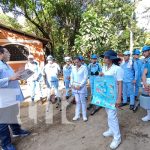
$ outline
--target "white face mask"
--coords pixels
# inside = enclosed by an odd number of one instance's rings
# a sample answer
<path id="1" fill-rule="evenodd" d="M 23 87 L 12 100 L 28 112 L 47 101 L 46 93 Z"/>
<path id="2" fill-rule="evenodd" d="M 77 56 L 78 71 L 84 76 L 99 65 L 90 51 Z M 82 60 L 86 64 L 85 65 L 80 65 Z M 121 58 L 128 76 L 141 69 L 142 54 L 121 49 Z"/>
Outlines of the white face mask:
<path id="1" fill-rule="evenodd" d="M 48 63 L 51 64 L 54 62 L 50 60 L 49 59 Z"/>

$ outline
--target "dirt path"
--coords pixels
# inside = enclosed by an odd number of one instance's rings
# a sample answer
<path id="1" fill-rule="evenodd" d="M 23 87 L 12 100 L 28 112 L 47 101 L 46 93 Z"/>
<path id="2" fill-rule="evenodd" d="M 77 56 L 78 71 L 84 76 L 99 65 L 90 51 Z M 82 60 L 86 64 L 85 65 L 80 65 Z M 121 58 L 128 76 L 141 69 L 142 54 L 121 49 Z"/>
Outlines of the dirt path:
<path id="1" fill-rule="evenodd" d="M 61 113 L 59 110 L 55 110 L 54 123 L 52 124 L 45 124 L 45 105 L 39 106 L 38 104 L 38 120 L 37 124 L 34 124 L 33 120 L 29 119 L 28 112 L 28 108 L 24 106 L 21 110 L 21 116 L 24 127 L 32 131 L 32 133 L 29 137 L 21 138 L 14 139 L 13 141 L 17 148 L 17 150 L 105 150 L 109 149 L 109 145 L 112 139 L 110 138 L 103 138 L 102 134 L 107 128 L 107 123 L 105 110 L 101 109 L 98 113 L 93 116 L 89 116 L 88 122 L 83 122 L 82 119 L 69 125 L 61 124 Z M 119 117 L 122 135 L 122 143 L 118 149 L 119 150 L 150 150 L 150 122 L 144 124 L 141 120 L 141 116 L 145 115 L 145 111 L 141 109 L 134 113 L 128 109 L 127 105 L 124 110 L 119 110 Z M 71 121 L 74 114 L 74 104 L 67 111 L 67 118 Z"/>

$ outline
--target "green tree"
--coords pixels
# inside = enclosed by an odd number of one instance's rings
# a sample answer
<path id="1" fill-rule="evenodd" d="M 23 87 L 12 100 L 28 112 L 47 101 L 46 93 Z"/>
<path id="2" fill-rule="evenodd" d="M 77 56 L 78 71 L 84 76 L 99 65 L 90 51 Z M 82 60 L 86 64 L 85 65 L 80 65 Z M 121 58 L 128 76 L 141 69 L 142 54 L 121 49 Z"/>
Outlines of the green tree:
<path id="1" fill-rule="evenodd" d="M 80 20 L 82 11 L 83 1 L 84 0 L 23 0 L 25 1 L 19 0 L 3 0 L 3 3 L 1 3 L 1 6 L 4 12 L 9 12 L 7 11 L 13 12 L 16 16 L 21 15 L 22 15 L 28 20 L 27 23 L 31 28 L 30 29 L 36 33 L 36 35 L 49 39 L 48 47 L 51 54 L 58 55 L 60 51 L 64 50 L 64 53 L 70 53 L 71 48 L 74 44 L 75 36 L 78 32 L 80 25 Z M 28 31 L 30 31 L 29 29 L 28 27 Z"/>
<path id="2" fill-rule="evenodd" d="M 0 15 L 0 23 L 8 26 L 16 29 L 21 30 L 22 28 L 22 26 L 18 23 L 16 19 L 8 16 L 9 15 L 1 14 Z"/>
<path id="3" fill-rule="evenodd" d="M 79 35 L 76 36 L 74 51 L 76 53 L 82 53 L 82 54 L 87 56 L 87 54 L 96 53 L 101 53 L 106 50 L 111 49 L 113 49 L 119 52 L 122 52 L 122 50 L 129 49 L 130 33 L 130 29 L 133 28 L 135 33 L 135 39 L 136 45 L 137 47 L 140 38 L 137 37 L 141 37 L 139 36 L 143 34 L 136 26 L 135 21 L 131 21 L 131 17 L 134 10 L 134 5 L 127 1 L 123 0 L 95 0 L 95 3 L 89 6 L 86 12 L 83 13 L 79 32 Z"/>

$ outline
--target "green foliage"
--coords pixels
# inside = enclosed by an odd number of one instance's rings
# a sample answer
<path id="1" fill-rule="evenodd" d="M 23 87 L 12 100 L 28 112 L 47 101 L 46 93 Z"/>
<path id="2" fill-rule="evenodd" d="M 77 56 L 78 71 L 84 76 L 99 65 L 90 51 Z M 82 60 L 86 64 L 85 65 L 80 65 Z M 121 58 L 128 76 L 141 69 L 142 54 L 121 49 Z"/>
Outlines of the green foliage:
<path id="1" fill-rule="evenodd" d="M 109 49 L 113 49 L 119 52 L 129 49 L 130 35 L 130 30 L 132 30 L 134 34 L 134 47 L 140 47 L 144 42 L 144 36 L 142 31 L 136 27 L 136 22 L 132 18 L 134 10 L 134 5 L 126 0 L 23 0 L 1 0 L 4 2 L 0 2 L 0 6 L 1 6 L 4 12 L 12 12 L 16 17 L 22 15 L 26 18 L 25 28 L 22 29 L 27 32 L 36 34 L 37 36 L 42 37 L 49 39 L 48 46 L 49 50 L 47 54 L 50 53 L 56 57 L 60 61 L 62 61 L 64 56 L 67 55 L 73 56 L 77 54 L 82 54 L 87 57 L 89 57 L 91 53 L 96 53 L 100 54 L 104 51 Z"/>
<path id="2" fill-rule="evenodd" d="M 23 0 L 25 1 L 19 0 L 3 0 L 3 4 L 1 4 L 1 8 L 2 7 L 4 12 L 9 12 L 9 11 L 13 12 L 16 16 L 23 15 L 27 20 L 24 30 L 28 32 L 33 32 L 38 36 L 43 37 L 49 39 L 48 47 L 49 49 L 49 53 L 53 54 L 54 56 L 58 56 L 60 53 L 62 58 L 64 54 L 70 54 L 70 50 L 71 50 L 73 45 L 74 45 L 75 36 L 77 33 L 79 29 L 80 25 L 80 21 L 82 10 L 81 11 L 82 5 L 82 0 Z M 61 50 L 64 50 L 63 55 L 62 54 Z"/>
<path id="3" fill-rule="evenodd" d="M 123 0 L 96 0 L 95 4 L 88 7 L 88 10 L 82 15 L 81 26 L 79 31 L 79 35 L 76 36 L 75 44 L 74 49 L 77 53 L 81 53 L 86 56 L 91 54 L 92 53 L 96 53 L 100 54 L 104 51 L 109 49 L 113 49 L 119 52 L 121 52 L 125 50 L 125 49 L 129 49 L 130 33 L 131 28 L 135 34 L 135 46 L 139 46 L 139 40 L 143 40 L 140 38 L 143 33 L 136 27 L 135 22 L 135 21 L 130 19 L 134 10 L 134 5 L 132 5 L 128 2 Z"/>
<path id="4" fill-rule="evenodd" d="M 6 25 L 15 29 L 21 30 L 22 28 L 22 26 L 18 23 L 16 19 L 8 16 L 4 14 L 0 14 L 0 23 Z"/>

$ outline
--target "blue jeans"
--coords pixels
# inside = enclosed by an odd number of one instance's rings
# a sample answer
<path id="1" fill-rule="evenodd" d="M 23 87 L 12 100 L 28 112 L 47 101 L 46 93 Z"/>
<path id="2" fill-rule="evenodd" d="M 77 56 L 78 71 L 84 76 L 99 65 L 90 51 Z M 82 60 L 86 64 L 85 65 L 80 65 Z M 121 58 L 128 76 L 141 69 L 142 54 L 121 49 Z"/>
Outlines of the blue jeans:
<path id="1" fill-rule="evenodd" d="M 0 124 L 0 136 L 1 146 L 2 148 L 6 146 L 7 145 L 11 144 L 11 138 L 10 134 L 9 127 L 11 128 L 13 134 L 17 134 L 20 130 L 21 129 L 19 124 Z"/>
<path id="2" fill-rule="evenodd" d="M 41 99 L 43 96 L 42 89 L 41 82 L 34 81 L 30 81 L 29 83 L 28 81 L 28 85 L 30 90 L 31 99 L 34 99 L 36 94 L 36 90 L 38 90 L 37 93 Z"/>
<path id="3" fill-rule="evenodd" d="M 65 80 L 64 83 L 65 83 L 66 95 L 66 96 L 70 96 L 69 93 L 70 84 L 70 80 Z"/>
<path id="4" fill-rule="evenodd" d="M 127 98 L 129 95 L 130 99 L 130 105 L 134 105 L 135 103 L 134 90 L 134 84 L 131 82 L 126 82 L 128 83 L 124 82 L 123 83 L 123 103 L 127 103 Z"/>

